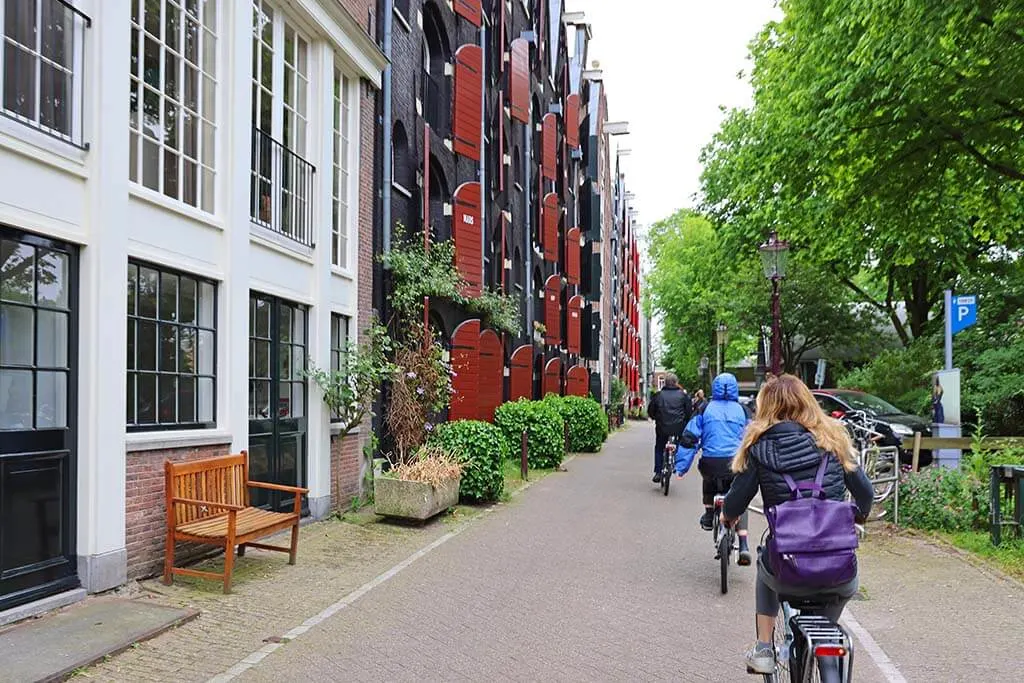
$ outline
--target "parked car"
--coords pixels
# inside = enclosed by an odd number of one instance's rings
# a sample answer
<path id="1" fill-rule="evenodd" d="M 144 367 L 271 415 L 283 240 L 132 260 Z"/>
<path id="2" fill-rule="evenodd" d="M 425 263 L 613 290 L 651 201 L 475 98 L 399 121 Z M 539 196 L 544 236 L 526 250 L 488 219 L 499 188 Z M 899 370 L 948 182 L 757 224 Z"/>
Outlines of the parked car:
<path id="1" fill-rule="evenodd" d="M 879 397 L 860 391 L 844 389 L 811 390 L 819 404 L 826 413 L 838 418 L 851 411 L 864 411 L 879 421 L 884 438 L 881 445 L 898 445 L 901 449 L 901 461 L 908 465 L 911 461 L 914 434 L 920 432 L 923 437 L 931 437 L 931 424 L 924 418 L 906 413 Z M 931 451 L 921 450 L 919 465 L 925 466 L 933 461 Z"/>

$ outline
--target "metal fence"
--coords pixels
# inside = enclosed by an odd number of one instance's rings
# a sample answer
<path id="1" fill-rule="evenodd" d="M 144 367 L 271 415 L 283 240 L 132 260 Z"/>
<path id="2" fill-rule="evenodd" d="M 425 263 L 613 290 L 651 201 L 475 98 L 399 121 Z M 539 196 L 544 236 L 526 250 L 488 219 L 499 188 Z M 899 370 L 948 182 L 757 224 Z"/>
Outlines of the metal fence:
<path id="1" fill-rule="evenodd" d="M 307 246 L 315 246 L 313 220 L 313 210 L 314 166 L 260 129 L 254 127 L 252 138 L 251 201 L 251 218 L 255 223 Z"/>

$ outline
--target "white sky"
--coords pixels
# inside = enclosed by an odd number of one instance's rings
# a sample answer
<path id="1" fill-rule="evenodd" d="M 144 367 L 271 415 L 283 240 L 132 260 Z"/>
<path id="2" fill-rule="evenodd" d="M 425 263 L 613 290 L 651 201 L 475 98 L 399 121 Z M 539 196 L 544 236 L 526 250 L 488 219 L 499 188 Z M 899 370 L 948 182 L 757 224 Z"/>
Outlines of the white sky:
<path id="1" fill-rule="evenodd" d="M 630 135 L 612 139 L 632 153 L 622 159 L 628 189 L 635 193 L 639 224 L 647 225 L 694 203 L 693 196 L 699 189 L 699 152 L 718 129 L 723 117 L 720 106 L 732 107 L 748 105 L 751 97 L 749 83 L 736 78 L 741 70 L 749 74 L 748 43 L 767 22 L 782 15 L 771 0 L 566 0 L 566 11 L 583 11 L 593 28 L 588 61 L 598 60 L 605 80 L 610 121 L 628 120 Z"/>

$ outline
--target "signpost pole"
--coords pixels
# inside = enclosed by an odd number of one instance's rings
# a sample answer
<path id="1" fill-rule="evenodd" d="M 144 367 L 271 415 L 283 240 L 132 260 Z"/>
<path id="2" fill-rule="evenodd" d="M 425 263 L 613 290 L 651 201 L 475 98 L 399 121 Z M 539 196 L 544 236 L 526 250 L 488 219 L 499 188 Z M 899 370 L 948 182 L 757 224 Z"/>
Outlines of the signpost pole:
<path id="1" fill-rule="evenodd" d="M 953 312 L 952 295 L 952 291 L 947 289 L 944 293 L 945 309 L 945 361 L 944 370 L 953 370 L 952 327 L 952 318 Z"/>

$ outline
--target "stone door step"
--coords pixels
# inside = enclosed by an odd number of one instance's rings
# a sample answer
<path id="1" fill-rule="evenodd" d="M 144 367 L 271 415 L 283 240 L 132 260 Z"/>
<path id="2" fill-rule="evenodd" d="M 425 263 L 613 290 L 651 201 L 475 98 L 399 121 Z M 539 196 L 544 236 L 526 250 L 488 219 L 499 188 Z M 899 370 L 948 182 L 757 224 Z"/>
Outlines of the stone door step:
<path id="1" fill-rule="evenodd" d="M 85 601 L 37 619 L 15 625 L 0 631 L 0 660 L 3 664 L 3 680 L 42 682 L 59 681 L 107 656 L 119 653 L 135 643 L 146 640 L 197 617 L 200 612 L 192 609 L 176 609 L 155 604 L 145 599 L 100 598 Z"/>

